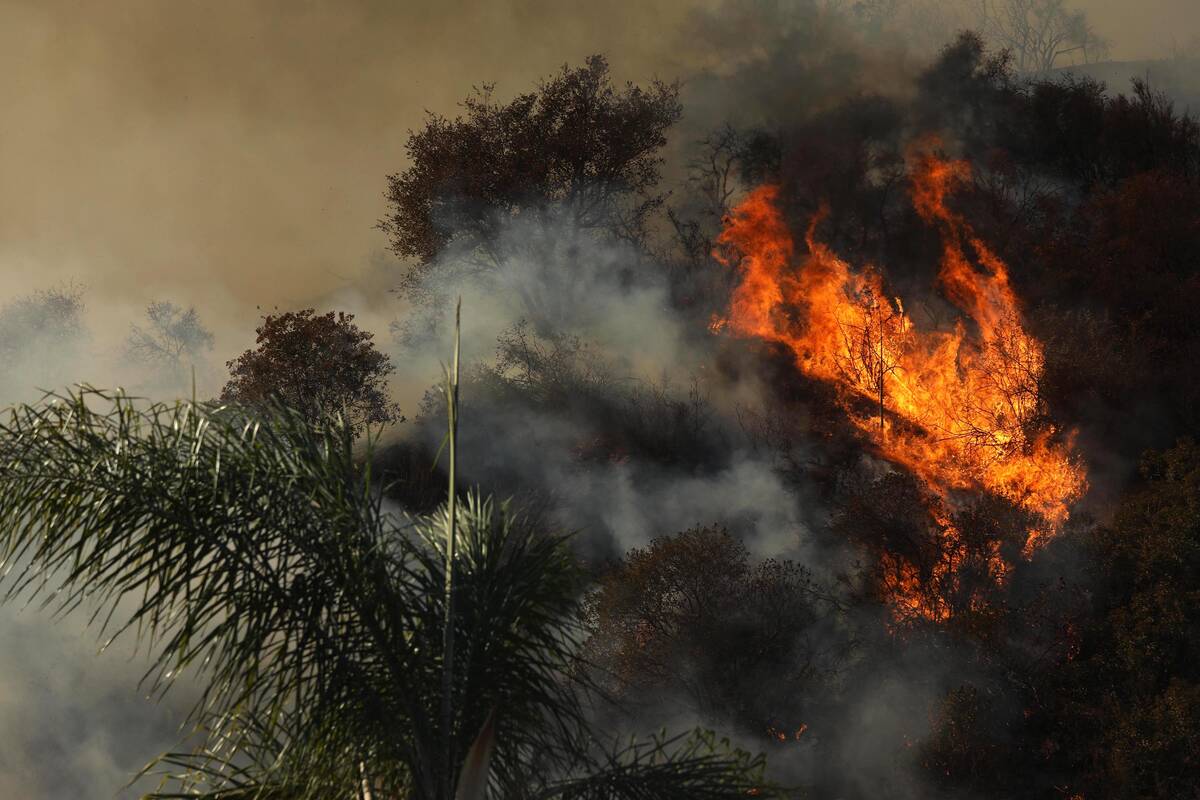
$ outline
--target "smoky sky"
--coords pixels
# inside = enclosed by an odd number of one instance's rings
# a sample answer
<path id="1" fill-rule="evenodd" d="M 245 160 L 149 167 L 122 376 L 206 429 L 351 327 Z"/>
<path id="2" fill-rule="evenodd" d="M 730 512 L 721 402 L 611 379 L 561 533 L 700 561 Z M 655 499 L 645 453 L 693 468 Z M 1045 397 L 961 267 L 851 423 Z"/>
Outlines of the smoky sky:
<path id="1" fill-rule="evenodd" d="M 68 280 L 86 282 L 96 306 L 128 301 L 134 308 L 162 295 L 204 307 L 237 307 L 254 319 L 254 307 L 294 307 L 357 280 L 371 254 L 386 248 L 386 239 L 372 227 L 383 212 L 384 175 L 403 168 L 405 132 L 421 124 L 426 110 L 450 114 L 473 85 L 496 81 L 499 93 L 518 91 L 568 62 L 577 63 L 591 52 L 612 52 L 617 73 L 628 78 L 671 66 L 657 49 L 686 12 L 670 2 L 629 4 L 629 13 L 616 13 L 607 5 L 550 2 L 208 2 L 135 0 L 99 3 L 39 2 L 0 4 L 0 102 L 0 263 L 8 293 Z"/>
<path id="2" fill-rule="evenodd" d="M 678 78 L 708 57 L 689 44 L 689 21 L 722 3 L 661 0 L 609 3 L 546 0 L 418 2 L 399 0 L 171 0 L 118 0 L 102 3 L 55 0 L 2 0 L 0 9 L 0 265 L 8 294 L 69 280 L 87 284 L 96 307 L 118 316 L 160 297 L 208 308 L 223 333 L 244 336 L 256 318 L 255 307 L 294 307 L 371 278 L 385 287 L 387 276 L 363 276 L 371 257 L 387 245 L 373 225 L 383 213 L 384 175 L 404 168 L 404 135 L 430 111 L 450 114 L 470 87 L 494 81 L 501 96 L 525 89 L 538 78 L 594 52 L 607 53 L 620 79 Z M 1114 58 L 1141 58 L 1164 54 L 1200 35 L 1200 7 L 1188 0 L 1090 0 L 1084 4 L 1101 33 L 1113 41 Z M 756 31 L 750 26 L 741 35 L 751 50 Z M 750 5 L 786 7 L 785 0 Z"/>

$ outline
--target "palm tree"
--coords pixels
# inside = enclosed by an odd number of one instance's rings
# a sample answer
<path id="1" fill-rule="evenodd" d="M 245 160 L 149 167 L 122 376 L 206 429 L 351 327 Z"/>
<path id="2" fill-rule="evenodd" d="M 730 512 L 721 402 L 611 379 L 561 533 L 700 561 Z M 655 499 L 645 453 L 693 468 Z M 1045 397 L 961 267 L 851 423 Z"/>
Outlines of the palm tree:
<path id="1" fill-rule="evenodd" d="M 282 406 L 250 415 L 233 408 L 194 403 L 143 404 L 119 394 L 86 388 L 13 409 L 0 425 L 0 558 L 9 568 L 5 598 L 36 596 L 62 612 L 86 605 L 103 637 L 133 636 L 152 658 L 144 682 L 160 695 L 186 670 L 204 689 L 191 715 L 196 748 L 165 755 L 148 768 L 164 777 L 155 798 L 433 800 L 493 798 L 739 798 L 762 793 L 762 761 L 703 734 L 600 746 L 588 718 L 595 696 L 578 656 L 580 579 L 564 538 L 538 533 L 507 505 L 470 492 L 430 517 L 410 519 L 388 508 L 346 425 L 314 423 Z"/>

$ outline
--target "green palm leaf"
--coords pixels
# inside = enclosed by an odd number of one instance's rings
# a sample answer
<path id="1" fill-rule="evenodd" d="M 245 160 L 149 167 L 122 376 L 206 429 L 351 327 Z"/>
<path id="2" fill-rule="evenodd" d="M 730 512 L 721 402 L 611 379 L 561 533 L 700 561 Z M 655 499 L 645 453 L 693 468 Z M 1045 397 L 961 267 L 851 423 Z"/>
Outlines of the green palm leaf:
<path id="1" fill-rule="evenodd" d="M 202 743 L 193 751 L 165 756 L 153 767 L 168 779 L 155 797 L 259 798 L 263 800 L 355 797 L 366 791 L 376 800 L 411 797 L 450 800 L 464 760 L 493 709 L 494 754 L 482 775 L 493 797 L 735 797 L 757 784 L 760 765 L 738 756 L 687 748 L 670 755 L 665 742 L 608 755 L 596 750 L 588 721 L 590 687 L 578 662 L 580 580 L 564 539 L 536 532 L 509 506 L 471 492 L 458 499 L 452 609 L 446 607 L 447 509 L 415 521 L 388 510 L 345 425 L 316 425 L 284 407 L 256 413 L 192 403 L 144 405 L 121 395 L 85 389 L 12 410 L 0 426 L 0 556 L 9 567 L 5 596 L 38 599 L 60 611 L 86 604 L 103 637 L 133 636 L 151 655 L 147 686 L 162 693 L 186 670 L 203 690 L 191 717 Z M 453 660 L 442 658 L 447 620 L 457 643 Z"/>

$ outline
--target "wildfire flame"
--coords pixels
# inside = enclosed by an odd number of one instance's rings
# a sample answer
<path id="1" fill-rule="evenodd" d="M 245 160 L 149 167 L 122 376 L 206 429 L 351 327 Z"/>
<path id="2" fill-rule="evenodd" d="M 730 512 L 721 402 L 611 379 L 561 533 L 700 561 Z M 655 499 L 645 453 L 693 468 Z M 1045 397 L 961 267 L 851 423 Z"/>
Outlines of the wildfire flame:
<path id="1" fill-rule="evenodd" d="M 773 725 L 768 726 L 767 731 L 767 736 L 781 743 L 789 742 L 789 740 L 800 741 L 809 727 L 807 723 L 801 723 L 799 727 L 792 733 L 783 728 L 778 728 Z"/>
<path id="2" fill-rule="evenodd" d="M 786 344 L 801 372 L 831 385 L 849 419 L 883 457 L 915 474 L 935 499 L 930 510 L 942 532 L 947 558 L 932 577 L 952 581 L 956 551 L 965 547 L 948 514 L 954 491 L 986 491 L 1006 498 L 1040 521 L 1028 531 L 1024 551 L 1027 556 L 1060 530 L 1072 504 L 1086 488 L 1086 478 L 1067 436 L 1064 442 L 1041 416 L 1038 384 L 1044 368 L 1044 346 L 1025 330 L 1005 263 L 978 237 L 965 219 L 948 208 L 947 199 L 955 187 L 970 176 L 969 164 L 923 153 L 911 158 L 911 197 L 919 217 L 939 230 L 943 245 L 938 284 L 944 295 L 964 313 L 951 330 L 918 328 L 899 299 L 886 295 L 880 271 L 870 267 L 857 271 L 816 238 L 815 229 L 827 212 L 824 208 L 810 222 L 805 239 L 807 254 L 798 259 L 792 236 L 778 206 L 778 187 L 768 184 L 755 190 L 728 216 L 715 255 L 741 276 L 726 320 L 709 328 Z M 922 599 L 916 566 L 885 557 L 889 594 L 897 614 L 916 614 L 940 622 L 949 612 Z M 994 581 L 1003 581 L 1009 569 L 997 550 L 989 559 L 988 572 Z"/>

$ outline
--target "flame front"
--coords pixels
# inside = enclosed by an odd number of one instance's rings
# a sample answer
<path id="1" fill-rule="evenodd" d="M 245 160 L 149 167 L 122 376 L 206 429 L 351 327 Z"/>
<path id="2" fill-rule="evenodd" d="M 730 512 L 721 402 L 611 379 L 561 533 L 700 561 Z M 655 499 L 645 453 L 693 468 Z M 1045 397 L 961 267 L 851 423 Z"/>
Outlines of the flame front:
<path id="1" fill-rule="evenodd" d="M 778 206 L 778 187 L 767 185 L 755 190 L 728 216 L 716 256 L 741 274 L 727 317 L 711 328 L 786 344 L 802 373 L 833 385 L 841 407 L 882 457 L 912 472 L 932 494 L 931 511 L 942 533 L 946 557 L 931 577 L 950 581 L 963 543 L 948 514 L 954 491 L 984 491 L 1005 497 L 1039 521 L 1027 532 L 1026 556 L 1059 531 L 1086 485 L 1084 472 L 1072 450 L 1040 416 L 1039 383 L 1044 367 L 1043 345 L 1025 330 L 1005 264 L 945 202 L 957 184 L 970 176 L 969 165 L 924 154 L 912 160 L 912 202 L 921 218 L 938 229 L 943 245 L 938 284 L 945 296 L 964 313 L 950 329 L 919 329 L 898 299 L 886 295 L 881 274 L 873 268 L 855 270 L 816 238 L 815 231 L 826 211 L 819 212 L 807 228 L 807 254 L 798 260 L 792 237 Z M 922 599 L 916 568 L 900 559 L 885 559 L 886 587 L 896 612 L 942 621 L 949 612 Z M 994 581 L 1003 581 L 1008 569 L 997 549 L 987 570 Z"/>

